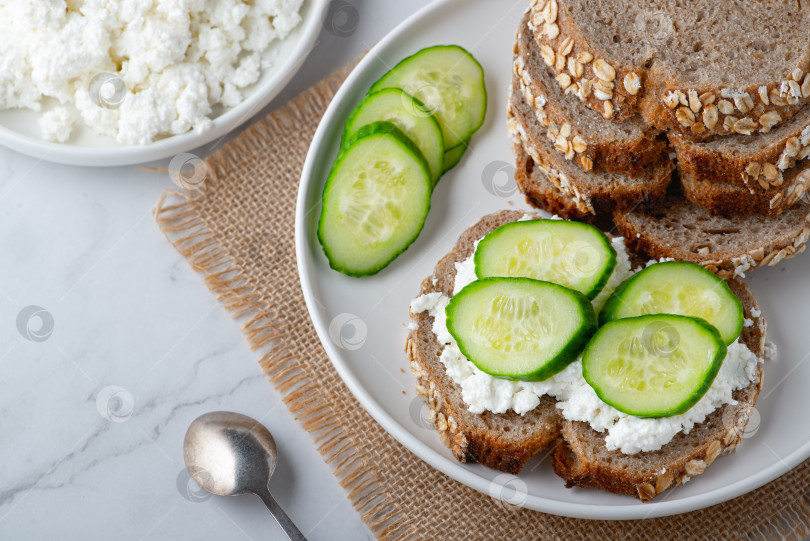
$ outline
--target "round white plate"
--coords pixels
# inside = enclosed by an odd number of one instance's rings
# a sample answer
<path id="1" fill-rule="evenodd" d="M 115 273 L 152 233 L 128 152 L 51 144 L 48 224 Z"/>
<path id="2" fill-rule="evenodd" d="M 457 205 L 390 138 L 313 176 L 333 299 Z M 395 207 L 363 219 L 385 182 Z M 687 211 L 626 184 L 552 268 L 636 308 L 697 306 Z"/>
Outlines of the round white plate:
<path id="1" fill-rule="evenodd" d="M 455 461 L 425 420 L 426 408 L 413 392 L 414 380 L 404 350 L 409 303 L 438 260 L 451 248 L 462 231 L 483 215 L 500 209 L 527 208 L 511 177 L 514 170 L 506 129 L 505 107 L 509 82 L 514 31 L 528 0 L 505 2 L 497 0 L 448 0 L 431 5 L 412 16 L 378 44 L 353 72 L 330 105 L 316 133 L 302 175 L 296 218 L 296 243 L 299 271 L 306 302 L 317 332 L 336 369 L 362 405 L 395 438 L 423 460 L 448 475 L 480 491 L 525 507 L 554 514 L 594 519 L 636 519 L 662 516 L 699 509 L 742 495 L 778 477 L 810 456 L 810 424 L 801 420 L 810 407 L 810 363 L 805 362 L 810 351 L 810 333 L 805 330 L 810 299 L 810 259 L 801 256 L 777 267 L 756 271 L 749 281 L 769 322 L 769 336 L 780 348 L 779 360 L 766 366 L 765 386 L 746 435 L 735 454 L 721 458 L 704 473 L 682 487 L 673 488 L 646 505 L 632 498 L 589 489 L 567 489 L 555 474 L 545 453 L 531 461 L 516 478 L 478 465 L 466 465 Z M 428 45 L 459 44 L 473 53 L 485 70 L 489 102 L 488 117 L 459 166 L 443 177 L 432 196 L 432 209 L 419 239 L 393 263 L 376 276 L 359 279 L 331 271 L 315 236 L 323 185 L 336 154 L 343 123 L 370 85 L 399 60 Z"/>
<path id="2" fill-rule="evenodd" d="M 323 24 L 323 15 L 329 0 L 305 0 L 300 12 L 302 20 L 286 39 L 274 42 L 263 55 L 263 60 L 271 66 L 263 71 L 259 80 L 243 91 L 244 99 L 239 105 L 225 110 L 213 118 L 213 126 L 202 134 L 189 133 L 167 137 L 146 145 L 121 145 L 111 137 L 98 135 L 77 123 L 69 141 L 63 144 L 46 141 L 42 138 L 38 120 L 41 113 L 24 109 L 0 110 L 0 145 L 43 160 L 72 165 L 91 166 L 114 166 L 136 164 L 163 159 L 204 145 L 223 137 L 249 119 L 271 101 L 285 86 L 301 66 L 312 49 Z"/>

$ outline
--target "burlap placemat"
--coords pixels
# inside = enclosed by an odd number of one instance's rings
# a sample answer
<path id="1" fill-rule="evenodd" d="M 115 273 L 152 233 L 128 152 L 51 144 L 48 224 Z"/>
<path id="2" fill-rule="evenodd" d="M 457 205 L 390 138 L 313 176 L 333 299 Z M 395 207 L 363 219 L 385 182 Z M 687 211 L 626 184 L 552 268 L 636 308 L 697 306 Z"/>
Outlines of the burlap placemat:
<path id="1" fill-rule="evenodd" d="M 326 462 L 330 464 L 365 522 L 379 539 L 680 539 L 801 539 L 810 532 L 810 461 L 760 489 L 732 501 L 700 511 L 662 519 L 614 522 L 569 519 L 504 505 L 444 476 L 410 453 L 382 429 L 356 401 L 333 368 L 318 339 L 306 309 L 298 278 L 294 248 L 294 212 L 300 173 L 312 136 L 327 106 L 348 71 L 344 68 L 245 130 L 241 135 L 206 159 L 207 173 L 200 190 L 164 192 L 155 211 L 157 223 L 174 245 L 195 269 L 205 274 L 210 289 L 234 315 L 248 318 L 244 331 L 252 347 L 261 351 L 260 364 L 302 426 L 311 433 Z"/>

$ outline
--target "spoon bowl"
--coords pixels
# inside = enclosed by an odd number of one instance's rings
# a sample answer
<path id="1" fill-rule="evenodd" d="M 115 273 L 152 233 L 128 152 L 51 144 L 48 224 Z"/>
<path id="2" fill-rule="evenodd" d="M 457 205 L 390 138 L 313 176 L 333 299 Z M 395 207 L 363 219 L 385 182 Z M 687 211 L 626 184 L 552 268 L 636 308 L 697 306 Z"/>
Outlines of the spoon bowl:
<path id="1" fill-rule="evenodd" d="M 260 497 L 292 541 L 305 540 L 305 538 L 269 493 L 268 483 L 276 467 L 278 459 L 276 443 L 269 430 L 253 418 L 235 412 L 209 412 L 192 421 L 186 433 L 183 446 L 183 455 L 188 474 L 204 489 L 219 496 L 230 496 L 252 493 Z"/>

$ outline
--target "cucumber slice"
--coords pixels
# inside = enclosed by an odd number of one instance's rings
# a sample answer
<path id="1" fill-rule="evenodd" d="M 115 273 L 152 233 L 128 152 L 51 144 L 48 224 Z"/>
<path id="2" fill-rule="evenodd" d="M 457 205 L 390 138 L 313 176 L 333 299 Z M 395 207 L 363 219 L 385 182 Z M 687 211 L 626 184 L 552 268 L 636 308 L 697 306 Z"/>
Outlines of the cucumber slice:
<path id="1" fill-rule="evenodd" d="M 318 237 L 332 268 L 349 276 L 363 276 L 377 273 L 405 250 L 419 235 L 429 210 L 432 179 L 425 160 L 410 140 L 390 122 L 378 122 L 362 127 L 333 164 L 324 189 L 322 209 L 318 226 Z"/>
<path id="2" fill-rule="evenodd" d="M 450 149 L 445 151 L 443 162 L 443 174 L 454 168 L 461 160 L 467 149 L 469 142 L 467 141 Z"/>
<path id="3" fill-rule="evenodd" d="M 613 321 L 600 328 L 585 348 L 582 362 L 583 376 L 601 400 L 622 412 L 639 417 L 662 417 L 680 414 L 688 410 L 708 391 L 726 355 L 726 346 L 715 328 L 701 319 L 677 315 L 647 315 Z"/>
<path id="4" fill-rule="evenodd" d="M 400 88 L 420 101 L 437 119 L 442 129 L 445 149 L 450 149 L 469 139 L 482 124 L 486 113 L 487 99 L 483 70 L 480 65 L 470 53 L 458 46 L 434 46 L 422 50 L 403 60 L 393 68 L 372 86 L 370 93 L 391 87 Z"/>
<path id="5" fill-rule="evenodd" d="M 653 264 L 622 283 L 614 292 L 605 304 L 599 314 L 601 323 L 618 319 L 648 314 L 677 314 L 702 318 L 712 325 L 718 330 L 726 345 L 730 344 L 738 338 L 744 324 L 743 305 L 724 280 L 701 266 L 690 262 L 674 261 Z"/>
<path id="6" fill-rule="evenodd" d="M 353 137 L 362 126 L 378 121 L 387 121 L 392 123 L 410 139 L 420 151 L 429 166 L 434 185 L 439 179 L 443 171 L 444 154 L 443 137 L 439 124 L 420 102 L 400 89 L 388 88 L 366 96 L 349 117 L 344 130 L 341 143 L 342 147 Z"/>
<path id="7" fill-rule="evenodd" d="M 582 294 L 553 283 L 525 278 L 488 278 L 470 283 L 451 299 L 446 309 L 447 329 L 456 340 L 462 353 L 480 369 L 491 375 L 514 380 L 541 381 L 561 371 L 576 358 L 584 344 L 596 328 L 596 319 L 592 305 Z"/>
<path id="8" fill-rule="evenodd" d="M 595 227 L 578 222 L 558 220 L 534 220 L 508 223 L 489 233 L 479 244 L 474 257 L 476 275 L 480 278 L 499 276 L 506 277 L 526 277 L 553 282 L 578 291 L 590 299 L 595 298 L 606 284 L 616 265 L 616 253 L 607 237 Z"/>

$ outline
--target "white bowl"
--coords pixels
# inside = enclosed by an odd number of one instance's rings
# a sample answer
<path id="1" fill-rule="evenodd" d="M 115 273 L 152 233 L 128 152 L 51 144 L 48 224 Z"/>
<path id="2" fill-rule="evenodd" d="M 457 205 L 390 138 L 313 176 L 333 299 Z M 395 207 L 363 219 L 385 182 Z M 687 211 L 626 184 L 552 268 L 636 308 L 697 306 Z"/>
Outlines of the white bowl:
<path id="1" fill-rule="evenodd" d="M 213 118 L 213 126 L 208 130 L 199 134 L 193 132 L 167 137 L 146 145 L 121 145 L 111 137 L 97 135 L 86 127 L 79 129 L 78 123 L 68 143 L 54 143 L 42 139 L 38 120 L 42 113 L 24 109 L 0 110 L 0 144 L 19 152 L 44 160 L 71 165 L 92 166 L 115 166 L 135 164 L 163 159 L 204 145 L 224 136 L 245 122 L 270 102 L 286 85 L 301 66 L 310 52 L 322 26 L 322 15 L 329 0 L 305 0 L 301 10 L 302 21 L 286 39 L 274 42 L 262 57 L 271 62 L 273 66 L 264 70 L 256 83 L 243 91 L 244 101 Z"/>

